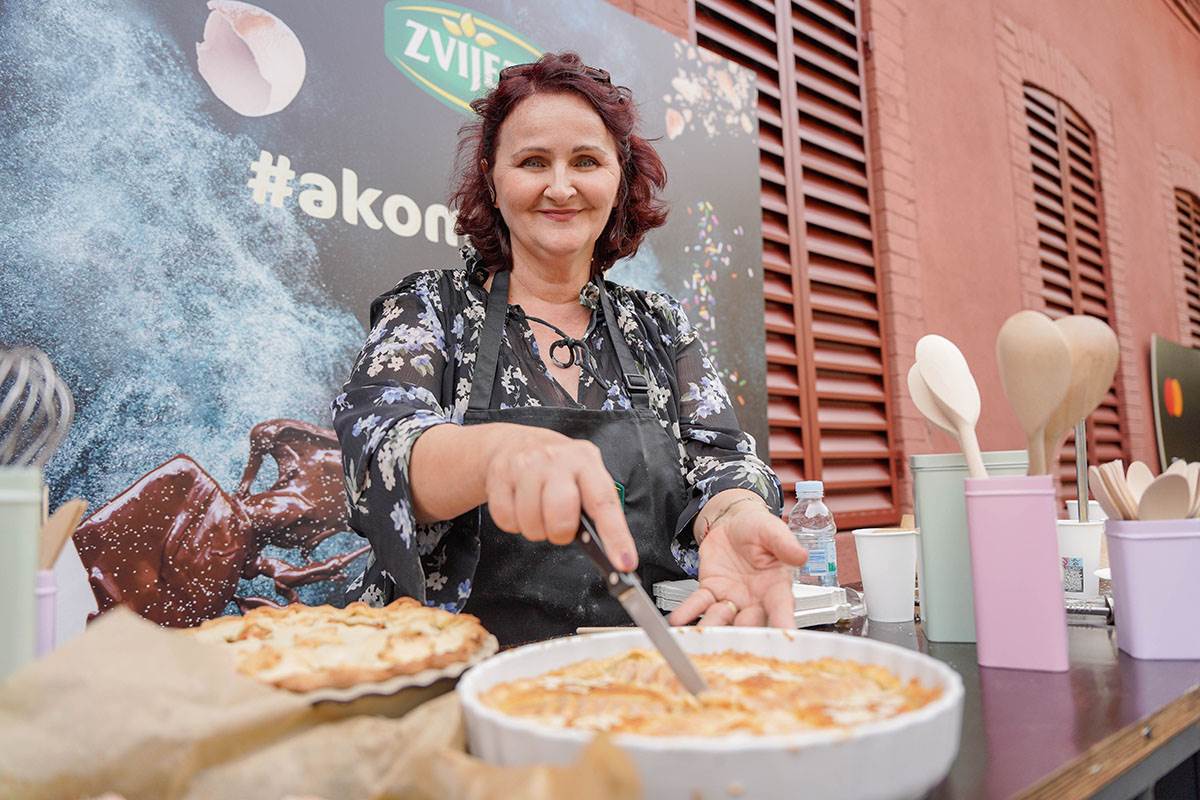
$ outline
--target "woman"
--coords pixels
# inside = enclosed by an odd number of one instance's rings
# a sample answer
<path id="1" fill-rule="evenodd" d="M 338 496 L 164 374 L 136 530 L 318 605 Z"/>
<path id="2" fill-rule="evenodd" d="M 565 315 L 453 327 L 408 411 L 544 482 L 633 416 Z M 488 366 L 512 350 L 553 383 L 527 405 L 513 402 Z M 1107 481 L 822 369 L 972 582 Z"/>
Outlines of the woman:
<path id="1" fill-rule="evenodd" d="M 472 244 L 463 270 L 431 270 L 411 275 L 372 304 L 372 332 L 332 410 L 344 457 L 352 526 L 372 541 L 372 564 L 351 589 L 375 604 L 403 594 L 475 615 L 506 645 L 574 632 L 577 626 L 629 624 L 581 548 L 571 546 L 582 510 L 590 515 L 615 565 L 638 573 L 645 586 L 698 573 L 701 587 L 670 617 L 673 623 L 793 626 L 790 566 L 802 564 L 806 554 L 780 519 L 779 480 L 755 455 L 753 438 L 741 432 L 719 376 L 678 304 L 667 296 L 606 283 L 601 276 L 617 259 L 633 254 L 647 231 L 665 222 L 663 165 L 649 143 L 633 133 L 637 115 L 629 92 L 569 52 L 504 70 L 495 90 L 472 104 L 479 117 L 459 141 L 458 232 Z"/>

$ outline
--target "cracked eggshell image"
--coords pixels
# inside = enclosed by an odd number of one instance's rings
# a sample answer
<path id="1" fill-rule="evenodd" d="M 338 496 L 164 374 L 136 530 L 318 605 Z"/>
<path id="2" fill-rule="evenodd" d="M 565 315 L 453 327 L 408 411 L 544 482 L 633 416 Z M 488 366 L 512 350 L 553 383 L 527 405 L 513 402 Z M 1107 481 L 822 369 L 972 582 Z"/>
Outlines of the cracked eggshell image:
<path id="1" fill-rule="evenodd" d="M 202 77 L 218 98 L 237 113 L 250 117 L 264 116 L 284 109 L 296 96 L 306 76 L 306 60 L 302 45 L 291 29 L 274 15 L 256 6 L 234 0 L 210 0 L 206 6 L 211 10 L 205 24 L 203 41 L 197 44 L 197 66 Z"/>

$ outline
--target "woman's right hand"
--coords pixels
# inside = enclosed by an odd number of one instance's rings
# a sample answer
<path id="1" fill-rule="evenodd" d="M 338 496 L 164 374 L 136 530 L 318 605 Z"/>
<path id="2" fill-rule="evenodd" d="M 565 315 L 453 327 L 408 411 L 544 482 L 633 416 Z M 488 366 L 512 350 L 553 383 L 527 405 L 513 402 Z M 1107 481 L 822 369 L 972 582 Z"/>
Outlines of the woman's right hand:
<path id="1" fill-rule="evenodd" d="M 603 463 L 600 449 L 590 441 L 573 439 L 551 430 L 529 426 L 505 425 L 504 435 L 493 449 L 486 471 L 486 494 L 491 518 L 501 530 L 519 534 L 532 541 L 546 540 L 559 545 L 569 544 L 579 532 L 581 509 L 590 516 L 613 565 L 630 572 L 637 567 L 637 552 L 624 515 L 614 481 Z"/>

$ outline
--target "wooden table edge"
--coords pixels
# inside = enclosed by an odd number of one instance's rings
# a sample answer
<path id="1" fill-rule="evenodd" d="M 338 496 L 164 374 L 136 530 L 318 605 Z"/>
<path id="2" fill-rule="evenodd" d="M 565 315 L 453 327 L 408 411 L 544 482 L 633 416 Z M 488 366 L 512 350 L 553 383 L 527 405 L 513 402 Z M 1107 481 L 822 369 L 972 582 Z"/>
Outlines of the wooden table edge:
<path id="1" fill-rule="evenodd" d="M 1042 800 L 1089 797 L 1142 760 L 1177 734 L 1200 721 L 1200 685 L 1196 685 L 1153 714 L 1128 725 L 1096 743 L 1074 760 L 1064 765 L 1036 784 L 1015 796 L 1022 800 Z"/>

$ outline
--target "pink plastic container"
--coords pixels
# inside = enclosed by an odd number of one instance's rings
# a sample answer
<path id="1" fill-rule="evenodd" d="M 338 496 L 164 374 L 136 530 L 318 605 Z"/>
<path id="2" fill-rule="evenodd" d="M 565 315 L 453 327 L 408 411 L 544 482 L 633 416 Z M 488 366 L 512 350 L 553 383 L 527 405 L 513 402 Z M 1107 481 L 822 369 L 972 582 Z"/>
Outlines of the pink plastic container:
<path id="1" fill-rule="evenodd" d="M 980 666 L 1058 672 L 1068 670 L 1066 620 L 1056 532 L 1056 499 L 1051 476 L 1016 476 L 965 480 L 965 493 L 972 568 L 978 662 Z"/>
<path id="2" fill-rule="evenodd" d="M 1196 618 L 1200 606 L 1200 519 L 1144 521 L 1106 520 L 1106 524 L 1118 647 L 1135 658 L 1200 660 L 1200 625 Z"/>
<path id="3" fill-rule="evenodd" d="M 56 640 L 57 588 L 54 571 L 50 570 L 38 570 L 35 592 L 37 621 L 36 628 L 35 655 L 39 658 L 46 655 L 54 649 Z"/>

